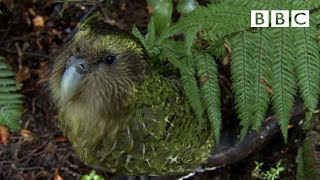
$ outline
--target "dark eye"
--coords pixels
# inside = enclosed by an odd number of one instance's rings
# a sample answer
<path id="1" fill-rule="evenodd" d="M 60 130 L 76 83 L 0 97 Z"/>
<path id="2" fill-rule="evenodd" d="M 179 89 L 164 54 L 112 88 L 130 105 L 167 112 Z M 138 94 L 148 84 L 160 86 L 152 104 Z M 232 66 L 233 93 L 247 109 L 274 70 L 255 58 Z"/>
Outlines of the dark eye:
<path id="1" fill-rule="evenodd" d="M 116 55 L 112 54 L 107 54 L 104 58 L 104 62 L 109 65 L 110 65 L 114 64 L 117 60 L 117 59 Z"/>

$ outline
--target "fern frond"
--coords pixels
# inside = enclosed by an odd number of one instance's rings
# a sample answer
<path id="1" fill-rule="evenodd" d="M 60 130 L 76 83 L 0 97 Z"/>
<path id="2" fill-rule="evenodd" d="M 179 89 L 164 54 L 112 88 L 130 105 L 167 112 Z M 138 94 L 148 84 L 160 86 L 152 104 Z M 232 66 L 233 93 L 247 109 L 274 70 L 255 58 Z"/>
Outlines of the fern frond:
<path id="1" fill-rule="evenodd" d="M 210 52 L 213 57 L 224 56 L 225 48 L 222 43 L 229 39 L 232 51 L 231 66 L 232 89 L 235 95 L 236 106 L 242 129 L 241 134 L 242 138 L 250 128 L 258 129 L 263 122 L 271 98 L 273 108 L 281 126 L 281 130 L 286 141 L 287 137 L 288 125 L 291 115 L 297 83 L 307 108 L 312 112 L 317 106 L 317 100 L 320 89 L 320 78 L 319 74 L 320 64 L 319 49 L 316 39 L 319 33 L 316 28 L 320 21 L 320 5 L 317 1 L 309 0 L 243 0 L 239 1 L 229 0 L 220 0 L 206 6 L 201 6 L 183 16 L 173 25 L 160 34 L 156 35 L 152 18 L 148 26 L 148 33 L 145 39 L 135 30 L 136 36 L 142 41 L 154 63 L 160 66 L 158 61 L 163 62 L 169 62 L 179 70 L 187 99 L 197 116 L 198 120 L 203 121 L 204 114 L 208 116 L 214 127 L 214 134 L 218 140 L 221 123 L 219 119 L 220 114 L 216 111 L 220 105 L 218 101 L 210 96 L 218 93 L 217 79 L 210 78 L 202 85 L 201 80 L 208 76 L 216 78 L 216 64 L 208 60 L 210 55 L 202 54 L 202 51 Z M 291 10 L 312 10 L 310 28 L 250 28 L 250 22 L 251 10 L 270 10 L 282 9 Z M 172 40 L 174 35 L 179 35 L 179 41 Z M 200 78 L 200 85 L 196 78 Z M 200 47 L 196 51 L 194 47 Z"/>
<path id="2" fill-rule="evenodd" d="M 133 26 L 132 33 L 135 37 L 139 39 L 142 44 L 147 51 L 150 57 L 154 58 L 155 57 L 158 55 L 159 55 L 159 48 L 157 42 L 157 38 L 158 38 L 155 32 L 154 21 L 153 23 L 153 18 L 151 17 L 149 22 L 148 25 L 148 31 L 144 38 L 143 36 L 135 26 L 134 28 Z"/>
<path id="3" fill-rule="evenodd" d="M 239 32 L 250 28 L 250 15 L 251 10 L 260 9 L 268 10 L 281 9 L 307 9 L 309 5 L 300 0 L 295 1 L 285 0 L 267 0 L 245 0 L 237 1 L 231 0 L 227 0 L 220 3 L 214 4 L 210 4 L 206 7 L 199 7 L 187 15 L 181 18 L 178 22 L 163 33 L 160 39 L 164 39 L 177 34 L 183 34 L 187 37 L 194 37 L 196 33 L 202 30 L 209 31 L 215 36 L 219 38 L 223 38 L 235 32 Z M 190 42 L 185 42 L 187 43 L 186 47 L 190 47 Z"/>
<path id="4" fill-rule="evenodd" d="M 148 48 L 146 41 L 144 37 L 141 33 L 136 26 L 133 26 L 132 30 L 131 31 L 132 34 L 141 42 L 145 49 L 149 49 Z"/>
<path id="5" fill-rule="evenodd" d="M 0 72 L 0 78 L 12 76 L 16 75 L 15 74 L 14 72 L 8 70 L 4 70 Z M 1 66 L 0 68 L 1 70 Z"/>
<path id="6" fill-rule="evenodd" d="M 239 31 L 249 27 L 250 25 L 250 9 L 247 7 L 239 7 L 231 6 L 227 3 L 223 2 L 218 4 L 211 4 L 206 7 L 199 7 L 185 16 L 182 17 L 176 24 L 171 27 L 166 31 L 165 31 L 161 37 L 162 39 L 167 38 L 176 34 L 183 34 L 187 37 L 195 37 L 195 33 L 196 33 L 202 30 L 206 30 L 214 32 L 222 32 L 221 37 L 230 34 L 230 33 Z M 188 44 L 189 42 L 185 42 Z"/>
<path id="7" fill-rule="evenodd" d="M 253 111 L 252 117 L 253 121 L 252 127 L 257 130 L 261 125 L 265 117 L 266 112 L 268 108 L 268 106 L 270 99 L 270 95 L 267 89 L 270 82 L 271 66 L 270 51 L 271 47 L 270 46 L 272 41 L 270 39 L 271 36 L 269 31 L 265 29 L 260 29 L 251 37 L 255 40 L 256 46 L 254 52 L 253 57 L 255 57 L 255 61 L 254 78 L 255 78 L 253 86 L 254 102 L 252 105 Z"/>
<path id="8" fill-rule="evenodd" d="M 176 68 L 181 69 L 185 68 L 185 64 L 184 60 L 185 55 L 184 48 L 184 43 L 180 41 L 176 41 L 167 39 L 168 40 L 165 40 L 161 47 L 161 52 L 158 57 L 160 60 L 164 61 L 168 61 Z"/>
<path id="9" fill-rule="evenodd" d="M 186 43 L 184 43 L 185 45 L 184 50 L 186 53 L 190 55 L 191 51 L 191 48 L 194 43 L 198 31 L 196 29 L 190 28 L 192 29 L 187 29 L 186 32 L 186 34 L 189 34 L 189 36 L 186 36 L 184 42 Z"/>
<path id="10" fill-rule="evenodd" d="M 232 88 L 235 94 L 235 101 L 239 119 L 241 120 L 240 123 L 242 126 L 241 137 L 245 137 L 244 136 L 248 129 L 252 126 L 253 122 L 252 115 L 252 106 L 254 102 L 253 86 L 255 78 L 254 77 L 255 62 L 254 61 L 253 53 L 255 45 L 253 41 L 254 40 L 251 33 L 244 32 L 240 32 L 231 42 L 232 53 L 231 64 L 231 70 Z"/>
<path id="11" fill-rule="evenodd" d="M 18 94 L 15 92 L 21 88 L 17 87 L 16 82 L 14 78 L 14 73 L 10 70 L 10 66 L 4 63 L 4 58 L 0 56 L 0 124 L 7 126 L 12 130 L 18 130 L 20 127 L 19 119 L 21 116 L 22 105 L 23 101 L 21 100 L 22 96 L 21 94 Z"/>
<path id="12" fill-rule="evenodd" d="M 157 36 L 156 38 L 155 25 L 153 19 L 153 17 L 151 17 L 149 22 L 148 25 L 148 31 L 145 37 L 146 41 L 149 47 L 150 46 L 151 46 L 155 44 L 156 40 Z"/>
<path id="13" fill-rule="evenodd" d="M 217 66 L 213 58 L 210 54 L 202 54 L 202 53 L 195 56 L 196 65 L 197 73 L 200 84 L 200 91 L 206 113 L 212 125 L 215 137 L 216 142 L 219 143 L 220 137 L 220 133 L 222 125 L 221 120 L 221 116 L 220 105 L 221 107 L 220 98 L 220 89 L 219 89 Z"/>
<path id="14" fill-rule="evenodd" d="M 280 124 L 281 130 L 285 140 L 287 140 L 287 134 L 289 121 L 293 108 L 295 89 L 296 81 L 295 83 L 294 68 L 295 57 L 294 48 L 294 39 L 295 34 L 291 28 L 274 28 L 270 29 L 272 34 L 274 53 L 272 53 L 272 68 L 273 72 L 272 81 L 272 89 L 273 93 L 272 99 L 275 112 Z"/>
<path id="15" fill-rule="evenodd" d="M 186 56 L 184 49 L 184 42 L 169 40 L 169 39 L 164 41 L 164 43 L 161 48 L 161 52 L 158 58 L 163 61 L 165 60 L 170 62 L 175 67 L 179 69 L 181 80 L 184 90 L 187 99 L 192 109 L 195 113 L 197 118 L 199 122 L 204 122 L 204 110 L 201 96 L 200 91 L 196 77 L 196 71 L 194 65 L 194 59 L 190 56 Z"/>
<path id="16" fill-rule="evenodd" d="M 316 40 L 317 30 L 316 25 L 313 18 L 310 18 L 310 27 L 306 28 L 294 28 L 296 38 L 295 45 L 295 49 L 297 60 L 296 58 L 295 65 L 298 84 L 305 105 L 311 113 L 316 109 L 318 102 L 318 95 L 320 88 L 320 77 L 319 75 L 320 65 L 319 46 Z"/>
<path id="17" fill-rule="evenodd" d="M 182 84 L 183 85 L 186 96 L 191 107 L 195 113 L 197 118 L 199 122 L 204 122 L 204 110 L 200 93 L 200 91 L 196 77 L 196 72 L 193 66 L 192 60 L 191 58 L 193 57 L 185 57 L 185 62 L 188 62 L 185 67 L 185 68 L 180 69 L 181 78 Z"/>

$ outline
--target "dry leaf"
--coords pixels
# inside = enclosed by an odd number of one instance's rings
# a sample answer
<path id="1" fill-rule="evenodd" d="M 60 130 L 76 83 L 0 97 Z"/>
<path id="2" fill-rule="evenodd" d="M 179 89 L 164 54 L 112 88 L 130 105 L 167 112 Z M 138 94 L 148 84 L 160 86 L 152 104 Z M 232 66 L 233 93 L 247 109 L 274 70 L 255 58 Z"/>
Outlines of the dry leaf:
<path id="1" fill-rule="evenodd" d="M 272 96 L 274 94 L 272 90 L 269 86 L 266 86 L 266 91 L 270 93 Z"/>
<path id="2" fill-rule="evenodd" d="M 263 84 L 264 86 L 265 84 L 266 90 L 266 91 L 273 95 L 273 92 L 271 87 L 264 79 L 260 79 L 259 82 Z"/>
<path id="3" fill-rule="evenodd" d="M 34 140 L 34 136 L 32 132 L 30 130 L 26 129 L 22 129 L 21 131 L 21 135 L 23 138 L 25 140 L 29 142 L 33 142 Z"/>
<path id="4" fill-rule="evenodd" d="M 34 9 L 30 8 L 26 10 L 31 14 L 29 15 L 36 16 L 36 13 Z"/>
<path id="5" fill-rule="evenodd" d="M 147 7 L 146 7 L 149 14 L 152 14 L 153 12 L 153 8 L 152 7 L 148 5 Z"/>
<path id="6" fill-rule="evenodd" d="M 222 62 L 223 65 L 225 66 L 229 64 L 230 62 L 231 53 L 231 49 L 230 45 L 225 42 L 224 41 L 224 46 L 227 50 L 227 53 Z"/>
<path id="7" fill-rule="evenodd" d="M 44 26 L 44 18 L 43 17 L 38 15 L 39 16 L 34 17 L 32 20 L 33 26 L 36 28 L 43 28 Z"/>
<path id="8" fill-rule="evenodd" d="M 59 169 L 55 169 L 54 176 L 54 180 L 63 180 L 63 178 L 59 173 Z"/>
<path id="9" fill-rule="evenodd" d="M 207 75 L 203 77 L 200 79 L 200 85 L 202 85 L 208 81 L 209 79 L 209 75 Z"/>
<path id="10" fill-rule="evenodd" d="M 41 170 L 37 173 L 36 173 L 34 177 L 30 179 L 49 179 L 50 174 L 51 173 L 45 170 Z"/>
<path id="11" fill-rule="evenodd" d="M 54 140 L 54 141 L 58 143 L 62 142 L 66 142 L 68 139 L 64 136 L 57 136 L 59 137 L 55 137 Z"/>
<path id="12" fill-rule="evenodd" d="M 38 70 L 37 71 L 39 78 L 39 79 L 43 79 L 47 77 L 48 71 L 49 73 L 47 62 L 41 62 Z"/>
<path id="13" fill-rule="evenodd" d="M 10 135 L 9 130 L 10 129 L 5 126 L 1 125 L 0 126 L 0 143 L 3 144 L 8 144 L 8 140 Z"/>
<path id="14" fill-rule="evenodd" d="M 29 79 L 31 77 L 31 73 L 29 67 L 25 66 L 23 66 L 20 68 L 19 69 L 16 75 L 16 80 L 18 84 L 19 84 L 24 81 Z"/>

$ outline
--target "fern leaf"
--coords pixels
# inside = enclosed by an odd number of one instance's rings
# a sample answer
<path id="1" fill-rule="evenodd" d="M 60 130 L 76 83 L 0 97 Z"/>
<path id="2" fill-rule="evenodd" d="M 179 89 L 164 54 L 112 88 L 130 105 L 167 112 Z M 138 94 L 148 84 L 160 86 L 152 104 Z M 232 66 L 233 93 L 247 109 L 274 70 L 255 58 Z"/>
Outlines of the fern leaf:
<path id="1" fill-rule="evenodd" d="M 199 7 L 185 16 L 182 17 L 176 24 L 169 28 L 169 30 L 164 32 L 161 38 L 163 39 L 176 34 L 184 34 L 187 38 L 196 36 L 196 33 L 202 30 L 206 30 L 214 32 L 222 32 L 221 35 L 222 37 L 227 35 L 233 32 L 236 32 L 248 28 L 250 24 L 249 22 L 250 18 L 250 9 L 246 7 L 239 7 L 231 6 L 227 3 L 222 2 L 218 4 L 210 4 L 206 7 Z M 187 41 L 186 47 L 190 47 L 189 42 L 191 41 Z"/>
<path id="2" fill-rule="evenodd" d="M 208 75 L 210 77 L 215 76 L 216 70 L 207 68 L 215 68 L 214 62 L 210 62 L 205 54 L 199 55 L 199 51 L 193 54 L 193 48 L 198 32 L 203 32 L 201 38 L 205 40 L 210 46 L 204 46 L 205 51 L 213 53 L 217 56 L 217 52 L 225 52 L 222 42 L 230 38 L 232 50 L 231 68 L 232 88 L 235 95 L 236 106 L 240 123 L 243 128 L 241 132 L 242 138 L 250 128 L 259 128 L 263 122 L 271 96 L 274 111 L 279 121 L 285 141 L 294 100 L 295 88 L 297 82 L 307 108 L 312 111 L 316 108 L 320 82 L 320 76 L 316 73 L 320 67 L 318 47 L 315 38 L 317 34 L 315 23 L 319 22 L 320 16 L 315 8 L 312 12 L 313 19 L 310 28 L 272 28 L 254 29 L 250 28 L 250 11 L 256 9 L 262 9 L 266 10 L 283 9 L 291 10 L 300 9 L 313 9 L 317 3 L 306 3 L 313 0 L 243 0 L 239 1 L 229 0 L 224 0 L 205 6 L 201 6 L 179 19 L 177 23 L 167 29 L 157 37 L 151 20 L 147 35 L 145 39 L 135 31 L 136 36 L 142 41 L 148 52 L 155 60 L 168 61 L 180 71 L 182 83 L 188 100 L 199 120 L 203 121 L 203 115 L 207 115 L 214 127 L 214 132 L 217 140 L 220 128 L 218 112 L 208 112 L 219 108 L 219 102 L 215 102 L 209 95 L 218 93 L 216 88 L 212 88 L 214 83 L 218 88 L 217 79 L 201 85 L 201 80 Z M 183 35 L 184 39 L 176 41 L 169 38 L 174 35 Z M 199 85 L 196 76 L 201 79 Z M 294 37 L 299 37 L 295 41 Z M 208 62 L 213 64 L 208 66 Z"/>
<path id="3" fill-rule="evenodd" d="M 16 84 L 16 82 L 12 79 L 7 79 L 3 78 L 0 82 L 0 86 L 4 86 L 3 88 L 7 88 L 5 86 L 12 85 Z"/>
<path id="4" fill-rule="evenodd" d="M 241 1 L 227 0 L 220 3 L 214 4 L 210 4 L 206 7 L 201 6 L 196 9 L 180 19 L 176 24 L 170 27 L 168 31 L 165 31 L 162 35 L 160 39 L 164 39 L 170 36 L 177 34 L 183 34 L 187 37 L 194 37 L 196 33 L 202 30 L 210 31 L 215 37 L 222 38 L 235 32 L 239 32 L 250 28 L 250 14 L 251 10 L 258 9 L 272 10 L 273 9 L 296 9 L 305 7 L 303 1 L 299 0 L 294 3 L 288 0 L 268 0 L 270 1 L 262 0 L 243 0 Z"/>
<path id="5" fill-rule="evenodd" d="M 133 26 L 131 33 L 139 40 L 146 49 L 148 49 L 147 46 L 146 40 L 145 39 L 141 33 L 136 26 Z"/>
<path id="6" fill-rule="evenodd" d="M 182 42 L 170 40 L 165 40 L 161 48 L 161 53 L 160 53 L 158 58 L 159 58 L 162 60 L 167 60 L 177 68 L 180 69 L 186 68 L 185 67 L 183 63 L 182 60 L 185 55 L 184 49 L 184 45 Z"/>
<path id="7" fill-rule="evenodd" d="M 15 106 L 10 106 L 13 105 L 20 105 L 24 102 L 22 100 L 18 99 L 11 99 L 9 102 L 7 101 L 0 100 L 0 106 L 7 107 L 7 106 L 11 108 L 12 107 L 17 107 Z M 1 120 L 0 122 L 1 124 Z"/>
<path id="8" fill-rule="evenodd" d="M 20 127 L 19 118 L 20 120 L 22 105 L 23 101 L 21 100 L 22 96 L 22 95 L 15 93 L 15 92 L 20 89 L 16 86 L 16 83 L 14 79 L 14 73 L 10 70 L 10 66 L 5 64 L 4 62 L 4 58 L 0 56 L 0 124 L 7 126 L 12 130 L 18 130 Z"/>
<path id="9" fill-rule="evenodd" d="M 270 99 L 269 92 L 267 91 L 268 85 L 270 81 L 271 68 L 270 52 L 267 51 L 271 49 L 270 45 L 272 41 L 270 40 L 270 36 L 269 31 L 260 28 L 256 34 L 255 32 L 252 38 L 255 38 L 256 48 L 254 51 L 253 57 L 255 57 L 255 63 L 256 65 L 254 71 L 254 76 L 255 78 L 253 87 L 254 101 L 253 105 L 252 103 L 253 113 L 252 115 L 253 123 L 252 127 L 255 129 L 259 129 L 265 117 L 266 112 L 268 108 L 268 106 Z"/>
<path id="10" fill-rule="evenodd" d="M 310 27 L 306 28 L 295 28 L 295 34 L 297 38 L 295 45 L 295 50 L 297 59 L 295 62 L 296 73 L 299 87 L 305 105 L 311 113 L 316 109 L 318 101 L 318 95 L 320 88 L 320 78 L 319 74 L 320 64 L 319 48 L 318 44 L 316 40 L 317 30 L 313 18 L 310 18 Z"/>
<path id="11" fill-rule="evenodd" d="M 212 125 L 214 132 L 216 142 L 219 143 L 220 138 L 220 134 L 222 123 L 221 124 L 220 97 L 220 92 L 218 80 L 217 78 L 218 74 L 217 70 L 217 66 L 213 58 L 210 54 L 200 54 L 196 56 L 195 55 L 195 59 L 197 68 L 197 73 L 200 83 L 200 89 L 201 97 L 203 98 L 203 102 L 207 116 L 209 119 Z"/>
<path id="12" fill-rule="evenodd" d="M 16 74 L 14 72 L 7 70 L 2 70 L 0 73 L 0 78 L 11 76 L 14 76 Z M 0 68 L 1 70 L 1 66 Z"/>
<path id="13" fill-rule="evenodd" d="M 232 88 L 235 94 L 235 99 L 238 116 L 240 120 L 240 124 L 242 125 L 242 130 L 241 134 L 242 139 L 249 128 L 250 129 L 253 123 L 252 114 L 252 108 L 254 93 L 253 95 L 254 73 L 255 65 L 253 57 L 254 45 L 255 45 L 252 41 L 253 37 L 250 37 L 252 34 L 245 32 L 240 32 L 233 40 L 231 46 L 232 50 L 231 69 Z"/>
<path id="14" fill-rule="evenodd" d="M 24 97 L 20 94 L 10 94 L 10 96 L 9 96 L 5 94 L 0 93 L 2 94 L 0 94 L 0 99 L 3 100 L 9 100 L 13 99 L 12 100 L 21 98 Z M 8 103 L 10 103 L 9 101 Z"/>
<path id="15" fill-rule="evenodd" d="M 148 31 L 144 38 L 143 36 L 136 27 L 133 27 L 132 32 L 132 33 L 135 37 L 139 39 L 139 40 L 147 51 L 149 55 L 151 58 L 151 60 L 158 55 L 159 55 L 159 47 L 157 39 L 158 39 L 157 35 L 156 34 L 153 19 L 151 16 L 149 23 L 148 24 Z"/>
<path id="16" fill-rule="evenodd" d="M 196 72 L 191 62 L 191 57 L 185 57 L 185 61 L 188 62 L 187 67 L 180 69 L 181 79 L 184 89 L 186 96 L 191 107 L 195 113 L 199 122 L 204 122 L 204 118 L 203 117 L 204 111 L 200 94 L 200 89 L 199 91 L 198 83 L 196 77 Z"/>
<path id="17" fill-rule="evenodd" d="M 146 41 L 148 44 L 148 46 L 153 46 L 151 45 L 155 44 L 156 40 L 155 23 L 154 25 L 153 17 L 151 17 L 149 22 L 148 25 L 148 31 L 145 37 Z"/>
<path id="18" fill-rule="evenodd" d="M 274 108 L 275 112 L 280 124 L 281 130 L 285 140 L 287 140 L 287 134 L 289 121 L 293 108 L 295 89 L 294 65 L 295 58 L 294 53 L 294 41 L 293 37 L 295 36 L 291 28 L 273 28 L 271 30 L 273 42 L 275 52 L 271 54 L 273 55 L 272 67 L 273 72 L 272 83 L 272 90 L 274 94 L 272 98 Z"/>
<path id="19" fill-rule="evenodd" d="M 175 67 L 179 69 L 181 77 L 181 81 L 186 95 L 186 97 L 192 109 L 195 113 L 197 117 L 197 118 L 200 122 L 204 122 L 204 110 L 200 93 L 200 91 L 196 77 L 196 71 L 194 65 L 194 61 L 191 56 L 186 56 L 184 50 L 184 45 L 182 42 L 169 40 L 165 40 L 164 43 L 161 48 L 162 53 L 161 54 L 160 53 L 158 58 L 163 60 L 167 60 L 175 66 Z"/>

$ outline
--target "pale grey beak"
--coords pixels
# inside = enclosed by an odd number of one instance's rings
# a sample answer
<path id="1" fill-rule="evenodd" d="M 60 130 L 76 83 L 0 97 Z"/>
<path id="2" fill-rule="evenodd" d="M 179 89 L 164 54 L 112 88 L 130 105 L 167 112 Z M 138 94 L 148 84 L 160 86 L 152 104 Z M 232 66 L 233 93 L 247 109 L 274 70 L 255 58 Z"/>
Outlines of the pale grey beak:
<path id="1" fill-rule="evenodd" d="M 66 101 L 70 100 L 76 91 L 81 81 L 82 80 L 89 69 L 89 65 L 86 60 L 77 58 L 73 56 L 72 56 L 67 60 L 66 67 L 61 80 L 61 95 L 62 101 L 66 102 Z"/>

